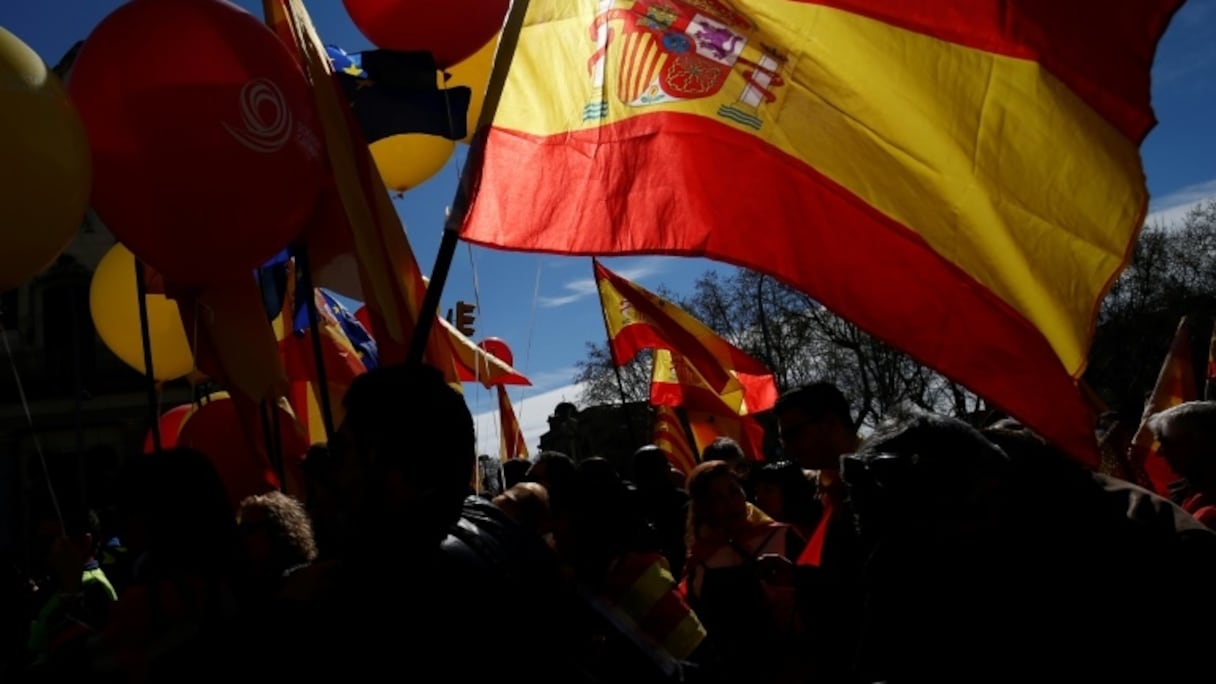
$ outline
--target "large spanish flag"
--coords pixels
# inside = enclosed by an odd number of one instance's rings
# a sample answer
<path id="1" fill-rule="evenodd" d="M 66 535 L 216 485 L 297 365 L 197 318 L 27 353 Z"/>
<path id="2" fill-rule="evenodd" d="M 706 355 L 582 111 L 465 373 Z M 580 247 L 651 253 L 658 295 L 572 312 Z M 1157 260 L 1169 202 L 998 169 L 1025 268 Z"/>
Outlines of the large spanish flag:
<path id="1" fill-rule="evenodd" d="M 1148 202 L 1138 147 L 1154 121 L 1149 101 L 1149 73 L 1158 40 L 1181 0 L 814 0 L 532 0 L 507 23 L 479 136 L 462 235 L 467 241 L 510 249 L 577 254 L 662 253 L 707 256 L 769 273 L 808 293 L 864 329 L 969 387 L 1080 458 L 1095 459 L 1093 422 L 1074 381 L 1085 367 L 1096 307 L 1125 263 Z"/>
<path id="2" fill-rule="evenodd" d="M 717 394 L 729 396 L 736 412 L 757 412 L 769 409 L 775 404 L 778 394 L 772 373 L 761 363 L 718 335 L 713 330 L 673 303 L 610 271 L 596 261 L 594 267 L 613 360 L 618 367 L 627 364 L 643 349 L 666 350 L 672 352 L 661 359 L 656 355 L 654 377 L 675 378 L 676 372 L 672 359 L 679 357 L 679 365 L 688 368 L 688 375 L 696 377 L 697 382 Z M 652 384 L 652 403 L 674 405 L 680 404 L 654 400 Z"/>

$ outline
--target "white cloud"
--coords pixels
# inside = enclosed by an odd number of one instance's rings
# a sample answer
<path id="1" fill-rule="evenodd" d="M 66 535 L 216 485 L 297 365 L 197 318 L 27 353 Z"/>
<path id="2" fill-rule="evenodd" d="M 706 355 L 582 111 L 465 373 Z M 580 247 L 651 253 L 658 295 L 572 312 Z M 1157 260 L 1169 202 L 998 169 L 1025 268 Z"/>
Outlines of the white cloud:
<path id="1" fill-rule="evenodd" d="M 579 369 L 574 366 L 570 366 L 557 369 L 526 374 L 533 385 L 525 387 L 510 388 L 510 395 L 515 398 L 544 392 L 550 389 L 571 384 Z"/>
<path id="2" fill-rule="evenodd" d="M 1191 185 L 1153 200 L 1150 204 L 1150 211 L 1145 221 L 1146 225 L 1153 227 L 1160 226 L 1164 227 L 1179 224 L 1190 210 L 1209 201 L 1216 200 L 1216 178 L 1207 181 Z"/>
<path id="3" fill-rule="evenodd" d="M 537 394 L 525 394 L 522 402 L 513 402 L 514 409 L 530 453 L 533 457 L 539 452 L 539 438 L 548 431 L 548 419 L 553 413 L 557 405 L 563 402 L 576 402 L 583 392 L 583 384 L 571 383 Z M 500 427 L 497 406 L 496 393 L 491 393 L 491 409 L 474 415 L 474 422 L 477 433 L 478 453 L 494 456 L 499 455 Z M 512 395 L 517 394 L 508 389 Z"/>
<path id="4" fill-rule="evenodd" d="M 568 281 L 562 285 L 563 294 L 538 297 L 538 302 L 541 307 L 553 308 L 567 305 L 598 294 L 595 278 L 587 277 Z M 643 262 L 636 266 L 611 270 L 627 280 L 637 281 L 661 272 L 666 258 L 662 257 L 656 257 Z"/>

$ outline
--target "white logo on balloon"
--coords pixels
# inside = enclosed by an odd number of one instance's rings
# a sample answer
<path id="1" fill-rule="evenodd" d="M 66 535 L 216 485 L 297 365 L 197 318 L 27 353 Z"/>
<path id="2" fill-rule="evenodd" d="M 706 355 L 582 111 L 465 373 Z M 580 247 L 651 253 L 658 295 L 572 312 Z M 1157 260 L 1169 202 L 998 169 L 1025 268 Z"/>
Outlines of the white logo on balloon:
<path id="1" fill-rule="evenodd" d="M 276 84 L 267 79 L 256 79 L 248 82 L 242 87 L 240 94 L 240 104 L 243 129 L 232 126 L 225 122 L 222 125 L 237 141 L 256 152 L 267 154 L 279 151 L 287 144 L 291 137 L 293 124 L 291 115 L 281 91 Z M 263 117 L 263 110 L 269 116 Z"/>

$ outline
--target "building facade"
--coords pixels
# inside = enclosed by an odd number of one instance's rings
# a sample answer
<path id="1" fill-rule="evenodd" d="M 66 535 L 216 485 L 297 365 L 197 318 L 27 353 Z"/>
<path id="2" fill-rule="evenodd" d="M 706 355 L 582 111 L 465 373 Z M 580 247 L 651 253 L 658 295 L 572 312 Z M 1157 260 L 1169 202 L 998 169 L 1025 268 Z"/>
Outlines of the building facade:
<path id="1" fill-rule="evenodd" d="M 62 506 L 99 505 L 105 502 L 109 481 L 124 457 L 142 448 L 150 415 L 145 377 L 113 355 L 95 333 L 89 306 L 89 290 L 93 271 L 116 239 L 91 212 L 72 242 L 51 267 L 20 288 L 0 294 L 0 320 L 4 326 L 0 380 L 0 550 L 17 550 L 32 518 L 46 514 L 48 475 Z M 160 387 L 160 404 L 170 406 L 191 401 L 191 388 L 183 381 Z"/>

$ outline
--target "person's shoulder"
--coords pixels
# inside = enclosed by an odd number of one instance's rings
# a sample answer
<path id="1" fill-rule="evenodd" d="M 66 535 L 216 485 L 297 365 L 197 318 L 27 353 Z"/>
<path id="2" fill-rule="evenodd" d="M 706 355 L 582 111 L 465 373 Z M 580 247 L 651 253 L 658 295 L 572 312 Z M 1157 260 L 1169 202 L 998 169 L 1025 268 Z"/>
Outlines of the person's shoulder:
<path id="1" fill-rule="evenodd" d="M 1127 519 L 1135 524 L 1164 533 L 1211 538 L 1212 543 L 1216 543 L 1216 534 L 1210 528 L 1184 509 L 1168 499 L 1132 483 L 1100 473 L 1092 473 L 1091 476 Z M 1216 518 L 1216 510 L 1212 514 Z"/>

